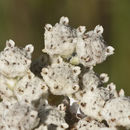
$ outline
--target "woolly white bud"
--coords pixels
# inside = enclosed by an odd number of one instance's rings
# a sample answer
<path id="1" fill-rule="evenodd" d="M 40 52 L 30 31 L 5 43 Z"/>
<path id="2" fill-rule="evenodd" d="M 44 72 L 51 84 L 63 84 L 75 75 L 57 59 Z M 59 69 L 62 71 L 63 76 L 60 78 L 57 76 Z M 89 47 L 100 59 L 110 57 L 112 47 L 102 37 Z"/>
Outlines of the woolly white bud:
<path id="1" fill-rule="evenodd" d="M 94 33 L 100 34 L 100 36 L 103 32 L 103 27 L 99 25 L 97 25 L 94 30 Z"/>
<path id="2" fill-rule="evenodd" d="M 106 55 L 108 56 L 114 54 L 114 50 L 115 50 L 112 46 L 108 46 L 106 49 Z"/>
<path id="3" fill-rule="evenodd" d="M 125 93 L 123 89 L 122 88 L 119 92 L 119 96 L 122 97 L 126 96 L 125 95 Z"/>
<path id="4" fill-rule="evenodd" d="M 69 21 L 68 17 L 66 17 L 62 16 L 60 19 L 60 24 L 68 25 Z"/>
<path id="5" fill-rule="evenodd" d="M 107 88 L 109 88 L 111 90 L 115 90 L 116 88 L 116 86 L 113 82 L 109 84 L 108 83 Z"/>
<path id="6" fill-rule="evenodd" d="M 52 29 L 52 25 L 51 24 L 47 24 L 46 23 L 45 28 L 46 31 L 50 31 Z"/>
<path id="7" fill-rule="evenodd" d="M 25 46 L 25 50 L 29 53 L 32 53 L 34 50 L 34 46 L 31 44 L 29 44 Z"/>
<path id="8" fill-rule="evenodd" d="M 15 42 L 14 41 L 10 39 L 9 41 L 6 41 L 6 47 L 14 47 L 15 46 Z"/>
<path id="9" fill-rule="evenodd" d="M 104 73 L 102 73 L 101 75 L 100 73 L 100 78 L 103 83 L 107 83 L 109 80 L 108 74 Z"/>

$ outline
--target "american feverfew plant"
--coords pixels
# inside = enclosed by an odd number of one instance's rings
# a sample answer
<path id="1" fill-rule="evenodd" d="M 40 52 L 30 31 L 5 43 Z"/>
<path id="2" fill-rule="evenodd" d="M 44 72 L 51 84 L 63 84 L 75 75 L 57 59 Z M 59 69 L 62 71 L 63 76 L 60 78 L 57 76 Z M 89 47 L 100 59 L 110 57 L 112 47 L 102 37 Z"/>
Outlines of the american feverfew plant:
<path id="1" fill-rule="evenodd" d="M 10 40 L 6 42 L 6 46 L 3 51 L 0 52 L 0 123 L 0 130 L 118 130 L 119 127 L 130 128 L 130 97 L 125 96 L 123 88 L 118 92 L 117 92 L 115 83 L 106 84 L 109 79 L 108 74 L 104 73 L 98 74 L 93 69 L 96 65 L 105 61 L 108 56 L 114 54 L 114 49 L 112 46 L 108 46 L 104 40 L 102 35 L 103 31 L 103 26 L 98 25 L 92 30 L 87 32 L 85 26 L 81 26 L 77 28 L 71 28 L 69 25 L 69 19 L 66 17 L 61 17 L 59 23 L 57 23 L 53 26 L 50 24 L 45 25 L 45 46 L 42 51 L 47 54 L 49 58 L 42 56 L 32 63 L 31 56 L 34 50 L 34 46 L 30 44 L 22 48 L 17 47 L 14 41 Z"/>

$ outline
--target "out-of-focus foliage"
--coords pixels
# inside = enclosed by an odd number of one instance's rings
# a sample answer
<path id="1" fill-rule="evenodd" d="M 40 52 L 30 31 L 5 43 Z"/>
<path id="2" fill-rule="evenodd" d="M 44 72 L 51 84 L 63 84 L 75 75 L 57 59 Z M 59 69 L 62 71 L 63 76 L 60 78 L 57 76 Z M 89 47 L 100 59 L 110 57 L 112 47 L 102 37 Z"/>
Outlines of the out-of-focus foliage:
<path id="1" fill-rule="evenodd" d="M 35 59 L 42 54 L 42 49 L 44 45 L 44 26 L 47 22 L 53 24 L 58 21 L 61 16 L 65 16 L 69 17 L 72 26 L 74 25 L 76 26 L 83 25 L 87 26 L 87 30 L 93 29 L 98 24 L 102 24 L 105 30 L 104 35 L 105 39 L 109 45 L 112 45 L 116 50 L 114 55 L 107 59 L 107 61 L 102 64 L 97 66 L 97 72 L 104 72 L 108 73 L 110 77 L 110 81 L 116 82 L 118 88 L 124 88 L 127 95 L 130 95 L 130 68 L 129 70 L 130 63 L 130 41 L 129 37 L 130 19 L 130 14 L 129 16 L 130 8 L 130 0 L 0 0 L 0 50 L 2 50 L 5 45 L 5 41 L 8 39 L 12 39 L 20 46 L 24 46 L 30 43 L 34 45 L 35 49 L 33 57 Z"/>

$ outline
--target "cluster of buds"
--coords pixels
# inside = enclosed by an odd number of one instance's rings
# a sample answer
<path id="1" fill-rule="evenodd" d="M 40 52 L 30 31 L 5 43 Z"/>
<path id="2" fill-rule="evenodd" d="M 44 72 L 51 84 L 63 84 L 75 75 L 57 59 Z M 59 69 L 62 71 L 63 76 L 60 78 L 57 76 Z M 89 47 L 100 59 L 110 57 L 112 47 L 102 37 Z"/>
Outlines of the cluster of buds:
<path id="1" fill-rule="evenodd" d="M 45 25 L 45 47 L 42 51 L 49 56 L 49 59 L 44 58 L 44 56 L 31 64 L 31 57 L 34 47 L 30 44 L 22 48 L 18 48 L 12 40 L 7 41 L 5 49 L 0 54 L 0 126 L 0 130 L 118 130 L 118 127 L 130 128 L 130 98 L 125 96 L 123 88 L 118 92 L 117 92 L 115 83 L 110 83 L 106 86 L 109 79 L 108 75 L 102 72 L 99 76 L 93 69 L 95 65 L 101 63 L 106 60 L 106 58 L 114 53 L 114 49 L 112 46 L 108 46 L 104 40 L 102 35 L 103 31 L 103 26 L 98 25 L 91 31 L 86 32 L 86 26 L 81 26 L 77 28 L 71 28 L 69 25 L 69 19 L 66 17 L 61 17 L 60 21 L 53 26 L 50 24 Z"/>

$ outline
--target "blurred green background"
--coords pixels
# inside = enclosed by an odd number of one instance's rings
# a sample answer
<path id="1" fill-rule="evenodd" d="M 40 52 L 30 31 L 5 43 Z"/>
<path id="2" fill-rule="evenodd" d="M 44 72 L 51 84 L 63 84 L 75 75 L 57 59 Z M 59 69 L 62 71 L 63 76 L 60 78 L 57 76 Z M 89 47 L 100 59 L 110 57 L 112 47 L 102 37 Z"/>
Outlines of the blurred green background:
<path id="1" fill-rule="evenodd" d="M 35 59 L 41 54 L 42 54 L 41 50 L 44 45 L 44 26 L 47 22 L 54 25 L 58 21 L 61 16 L 69 16 L 71 26 L 76 27 L 80 25 L 85 25 L 88 30 L 94 29 L 94 27 L 98 24 L 102 25 L 105 30 L 103 35 L 105 40 L 108 44 L 113 46 L 116 50 L 114 55 L 110 57 L 103 63 L 96 66 L 96 72 L 100 73 L 104 72 L 108 73 L 110 77 L 110 81 L 114 82 L 117 86 L 118 90 L 123 87 L 127 95 L 130 95 L 130 68 L 129 70 L 130 62 L 130 4 L 130 0 L 0 0 L 0 51 L 4 48 L 6 39 L 11 39 L 15 41 L 18 46 L 24 46 L 29 43 L 33 44 L 35 47 L 35 51 L 33 55 L 33 59 Z"/>

